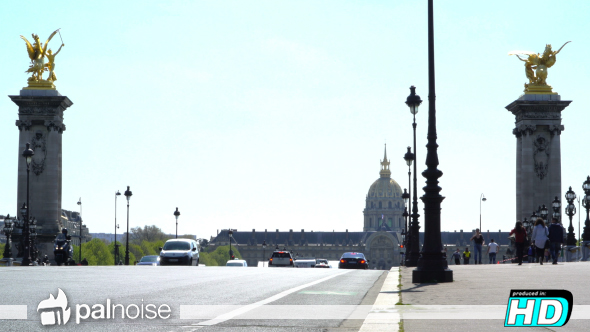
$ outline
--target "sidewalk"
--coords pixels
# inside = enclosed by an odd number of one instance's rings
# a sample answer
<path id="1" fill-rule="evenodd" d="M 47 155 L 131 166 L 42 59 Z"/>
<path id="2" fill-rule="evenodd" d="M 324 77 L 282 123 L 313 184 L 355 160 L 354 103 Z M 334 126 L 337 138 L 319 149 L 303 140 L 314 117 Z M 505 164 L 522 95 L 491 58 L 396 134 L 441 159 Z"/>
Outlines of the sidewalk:
<path id="1" fill-rule="evenodd" d="M 441 306 L 451 306 L 442 312 L 450 312 L 446 319 L 435 313 L 424 314 L 422 318 L 415 313 L 404 316 L 403 308 L 400 313 L 404 332 L 423 331 L 463 331 L 468 332 L 505 330 L 514 332 L 514 328 L 504 328 L 505 311 L 511 289 L 564 289 L 573 293 L 574 303 L 572 317 L 564 327 L 551 329 L 539 327 L 535 328 L 521 328 L 516 330 L 545 331 L 588 331 L 590 324 L 589 308 L 590 302 L 590 263 L 582 262 L 553 264 L 547 263 L 541 266 L 537 263 L 523 263 L 522 267 L 516 264 L 470 265 L 449 265 L 453 273 L 454 282 L 437 284 L 412 284 L 412 268 L 401 267 L 402 301 L 405 308 L 410 309 L 412 305 Z M 484 317 L 499 317 L 488 320 Z M 457 317 L 466 317 L 458 320 Z"/>

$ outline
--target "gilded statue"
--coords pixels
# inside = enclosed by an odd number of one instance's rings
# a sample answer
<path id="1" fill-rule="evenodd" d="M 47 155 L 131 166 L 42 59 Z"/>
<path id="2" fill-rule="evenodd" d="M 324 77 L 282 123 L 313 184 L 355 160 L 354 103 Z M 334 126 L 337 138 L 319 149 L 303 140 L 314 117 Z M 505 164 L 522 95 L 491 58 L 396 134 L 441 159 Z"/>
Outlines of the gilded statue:
<path id="1" fill-rule="evenodd" d="M 53 53 L 51 49 L 48 49 L 48 45 L 51 40 L 59 31 L 58 29 L 51 34 L 45 43 L 41 42 L 39 37 L 36 33 L 32 35 L 34 41 L 32 45 L 23 35 L 19 36 L 25 41 L 27 50 L 31 63 L 26 73 L 32 73 L 32 75 L 28 78 L 29 88 L 34 87 L 41 88 L 54 87 L 52 82 L 56 80 L 55 71 L 55 58 L 62 48 L 64 46 L 63 41 L 57 52 Z M 42 76 L 45 71 L 50 71 L 47 80 L 44 80 Z M 46 64 L 46 58 L 50 61 Z"/>
<path id="2" fill-rule="evenodd" d="M 529 83 L 524 85 L 525 87 L 525 93 L 552 93 L 552 88 L 546 82 L 547 76 L 548 74 L 547 69 L 551 67 L 555 64 L 557 55 L 569 41 L 568 40 L 558 51 L 553 51 L 551 44 L 547 44 L 545 49 L 542 54 L 530 52 L 518 51 L 512 52 L 508 55 L 516 55 L 517 58 L 525 63 L 525 73 Z M 519 54 L 524 55 L 528 55 L 526 59 L 522 58 Z"/>

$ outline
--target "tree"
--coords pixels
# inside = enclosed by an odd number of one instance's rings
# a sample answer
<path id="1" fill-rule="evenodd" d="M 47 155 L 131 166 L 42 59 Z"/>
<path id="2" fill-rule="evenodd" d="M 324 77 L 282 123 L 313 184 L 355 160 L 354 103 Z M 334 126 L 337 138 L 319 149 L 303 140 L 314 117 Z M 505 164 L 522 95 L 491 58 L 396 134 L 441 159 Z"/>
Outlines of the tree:
<path id="1" fill-rule="evenodd" d="M 130 242 L 131 243 L 141 244 L 142 241 L 154 242 L 160 240 L 164 241 L 169 238 L 160 228 L 154 225 L 150 226 L 145 225 L 143 228 L 139 227 L 135 227 L 131 229 L 129 234 Z"/>
<path id="2" fill-rule="evenodd" d="M 200 256 L 199 258 L 200 262 L 208 266 L 225 266 L 228 260 L 230 260 L 229 253 L 229 246 L 221 246 L 216 248 L 214 252 L 208 253 L 204 252 L 200 252 Z M 239 259 L 243 259 L 237 248 L 234 246 L 232 249 L 234 256 Z"/>
<path id="3" fill-rule="evenodd" d="M 95 238 L 88 242 L 82 244 L 82 258 L 87 260 L 90 265 L 112 265 L 113 261 L 113 256 L 110 251 L 108 246 L 101 240 Z M 73 259 L 78 261 L 79 257 L 79 246 L 73 245 L 74 253 Z"/>

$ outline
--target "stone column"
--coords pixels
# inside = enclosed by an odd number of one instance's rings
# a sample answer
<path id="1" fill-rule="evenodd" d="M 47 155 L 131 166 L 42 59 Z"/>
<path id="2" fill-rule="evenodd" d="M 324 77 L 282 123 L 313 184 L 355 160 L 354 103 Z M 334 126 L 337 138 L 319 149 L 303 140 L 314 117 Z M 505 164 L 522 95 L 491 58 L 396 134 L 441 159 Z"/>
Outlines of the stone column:
<path id="1" fill-rule="evenodd" d="M 551 210 L 551 204 L 555 196 L 561 197 L 561 169 L 560 134 L 564 128 L 561 124 L 561 113 L 572 101 L 562 101 L 558 94 L 525 94 L 506 107 L 516 118 L 516 127 L 513 132 L 517 139 L 516 164 L 516 220 L 522 221 L 525 217 L 529 218 L 533 211 L 536 211 L 538 206 L 544 204 Z"/>
<path id="2" fill-rule="evenodd" d="M 8 96 L 18 107 L 18 119 L 15 123 L 19 130 L 18 161 L 18 185 L 16 207 L 20 214 L 20 208 L 26 200 L 27 184 L 27 165 L 21 154 L 27 143 L 31 143 L 31 147 L 34 151 L 34 156 L 30 167 L 29 190 L 30 213 L 37 221 L 37 247 L 41 256 L 46 254 L 53 259 L 53 244 L 55 236 L 61 229 L 62 164 L 62 135 L 65 128 L 63 121 L 63 113 L 72 103 L 68 97 L 62 95 L 56 90 L 45 90 L 23 89 L 19 95 Z"/>

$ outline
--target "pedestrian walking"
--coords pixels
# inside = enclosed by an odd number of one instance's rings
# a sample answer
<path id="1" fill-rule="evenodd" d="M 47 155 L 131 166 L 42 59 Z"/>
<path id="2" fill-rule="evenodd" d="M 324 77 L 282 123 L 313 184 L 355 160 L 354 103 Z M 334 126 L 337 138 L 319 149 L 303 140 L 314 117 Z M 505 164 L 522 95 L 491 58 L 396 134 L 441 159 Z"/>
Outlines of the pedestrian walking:
<path id="1" fill-rule="evenodd" d="M 527 233 L 526 235 L 526 230 L 523 226 L 521 221 L 517 221 L 513 230 L 511 230 L 510 235 L 514 234 L 515 236 L 515 243 L 518 261 L 518 265 L 522 265 L 524 247 Z"/>
<path id="2" fill-rule="evenodd" d="M 458 247 L 455 252 L 452 255 L 452 259 L 453 257 L 455 261 L 455 265 L 460 265 L 460 261 L 461 257 L 460 249 Z"/>
<path id="3" fill-rule="evenodd" d="M 482 264 L 482 247 L 485 243 L 483 236 L 480 232 L 480 231 L 479 227 L 478 229 L 477 227 L 475 235 L 473 235 L 470 239 L 470 241 L 474 241 L 474 260 L 475 264 Z"/>
<path id="4" fill-rule="evenodd" d="M 496 258 L 497 254 L 499 251 L 499 245 L 496 243 L 495 243 L 494 239 L 489 240 L 491 241 L 488 245 L 487 253 L 489 257 L 489 264 L 495 264 L 496 262 Z"/>
<path id="5" fill-rule="evenodd" d="M 548 227 L 549 234 L 550 248 L 550 252 L 553 260 L 552 264 L 556 265 L 557 263 L 559 253 L 560 253 L 564 235 L 563 228 L 558 222 L 558 218 L 552 218 L 552 224 Z"/>
<path id="6" fill-rule="evenodd" d="M 534 261 L 535 252 L 534 251 L 534 246 L 532 245 L 530 246 L 529 246 L 527 254 L 528 254 L 528 262 L 531 263 Z"/>
<path id="7" fill-rule="evenodd" d="M 531 239 L 535 247 L 537 259 L 542 266 L 543 264 L 544 254 L 545 248 L 547 245 L 547 241 L 549 240 L 548 235 L 548 230 L 542 218 L 538 218 L 535 223 L 535 225 Z"/>
<path id="8" fill-rule="evenodd" d="M 464 266 L 465 265 L 469 265 L 469 261 L 471 254 L 471 253 L 467 247 L 463 253 Z"/>

